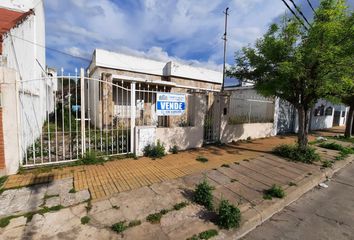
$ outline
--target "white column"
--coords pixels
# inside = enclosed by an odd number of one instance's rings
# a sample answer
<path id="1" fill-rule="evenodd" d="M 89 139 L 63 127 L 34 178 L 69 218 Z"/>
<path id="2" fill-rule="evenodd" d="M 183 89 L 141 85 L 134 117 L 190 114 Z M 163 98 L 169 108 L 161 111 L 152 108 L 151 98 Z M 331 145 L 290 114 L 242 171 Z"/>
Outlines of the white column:
<path id="1" fill-rule="evenodd" d="M 80 85 L 81 91 L 80 98 L 81 102 L 80 106 L 81 112 L 81 148 L 82 146 L 81 152 L 83 156 L 86 151 L 85 128 L 85 73 L 83 68 L 81 68 L 80 71 Z"/>
<path id="2" fill-rule="evenodd" d="M 130 119 L 131 120 L 130 127 L 130 139 L 131 151 L 136 154 L 135 137 L 135 127 L 136 109 L 136 103 L 135 105 L 136 99 L 136 91 L 135 93 L 136 88 L 136 84 L 137 83 L 133 82 L 131 84 L 131 105 L 130 112 L 131 110 Z"/>

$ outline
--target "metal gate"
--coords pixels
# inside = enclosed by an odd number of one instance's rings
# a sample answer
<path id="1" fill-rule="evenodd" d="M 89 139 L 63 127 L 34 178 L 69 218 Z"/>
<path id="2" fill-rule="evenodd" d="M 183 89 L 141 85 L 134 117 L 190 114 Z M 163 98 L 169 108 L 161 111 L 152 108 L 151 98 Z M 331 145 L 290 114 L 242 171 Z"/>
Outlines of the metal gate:
<path id="1" fill-rule="evenodd" d="M 135 83 L 122 80 L 114 81 L 106 76 L 100 79 L 86 77 L 82 68 L 79 75 L 76 70 L 74 76 L 61 74 L 60 76 L 48 76 L 42 79 L 24 80 L 19 83 L 18 89 L 19 107 L 18 111 L 19 119 L 19 142 L 22 153 L 22 166 L 26 167 L 40 165 L 53 164 L 74 161 L 79 159 L 88 152 L 103 156 L 109 156 L 133 153 L 135 118 Z"/>
<path id="2" fill-rule="evenodd" d="M 219 114 L 218 114 L 220 106 L 219 105 L 218 96 L 214 93 L 207 93 L 206 96 L 206 111 L 204 121 L 204 143 L 208 144 L 216 142 L 218 140 L 219 124 Z"/>

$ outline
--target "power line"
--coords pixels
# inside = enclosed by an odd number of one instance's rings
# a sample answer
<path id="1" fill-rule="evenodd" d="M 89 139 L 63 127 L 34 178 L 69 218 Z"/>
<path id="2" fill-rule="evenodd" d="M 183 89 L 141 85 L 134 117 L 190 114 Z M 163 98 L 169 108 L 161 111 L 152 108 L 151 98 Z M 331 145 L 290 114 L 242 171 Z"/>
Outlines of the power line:
<path id="1" fill-rule="evenodd" d="M 313 6 L 310 1 L 311 0 L 307 0 L 307 2 L 310 7 L 316 16 L 317 16 L 317 14 Z"/>
<path id="2" fill-rule="evenodd" d="M 308 28 L 298 16 L 291 8 L 285 0 L 281 0 L 286 6 L 290 11 L 296 18 L 306 30 L 310 30 Z"/>
<path id="3" fill-rule="evenodd" d="M 293 5 L 294 7 L 297 11 L 302 17 L 310 27 L 312 26 L 307 19 L 301 10 L 295 3 L 293 0 L 290 0 L 290 1 Z"/>

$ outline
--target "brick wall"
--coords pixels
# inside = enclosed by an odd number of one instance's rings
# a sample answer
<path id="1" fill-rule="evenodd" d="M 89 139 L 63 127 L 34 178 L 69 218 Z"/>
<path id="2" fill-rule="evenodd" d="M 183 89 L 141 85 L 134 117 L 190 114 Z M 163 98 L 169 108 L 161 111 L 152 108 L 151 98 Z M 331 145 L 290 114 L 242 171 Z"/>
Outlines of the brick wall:
<path id="1" fill-rule="evenodd" d="M 5 163 L 4 146 L 3 129 L 2 114 L 2 107 L 0 107 L 0 170 L 5 169 Z"/>

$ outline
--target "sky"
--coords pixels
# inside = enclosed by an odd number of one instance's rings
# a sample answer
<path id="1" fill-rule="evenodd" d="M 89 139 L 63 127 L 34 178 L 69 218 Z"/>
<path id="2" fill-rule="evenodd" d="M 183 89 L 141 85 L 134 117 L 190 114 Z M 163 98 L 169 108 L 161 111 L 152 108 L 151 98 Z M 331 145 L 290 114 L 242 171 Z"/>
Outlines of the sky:
<path id="1" fill-rule="evenodd" d="M 229 7 L 227 54 L 227 64 L 232 65 L 234 53 L 243 47 L 253 43 L 264 34 L 270 24 L 280 18 L 287 10 L 281 0 L 46 0 L 45 4 L 46 18 L 46 47 L 57 49 L 80 58 L 71 57 L 54 51 L 47 50 L 47 65 L 58 69 L 62 67 L 67 71 L 72 71 L 76 68 L 87 67 L 89 62 L 81 59 L 90 59 L 95 48 L 99 48 L 164 61 L 177 61 L 182 63 L 221 71 L 223 59 L 224 8 Z M 308 5 L 306 0 L 295 0 L 308 18 L 312 18 L 312 12 Z M 314 6 L 318 5 L 318 0 L 311 0 Z M 232 84 L 233 80 L 228 80 L 228 84 Z"/>

